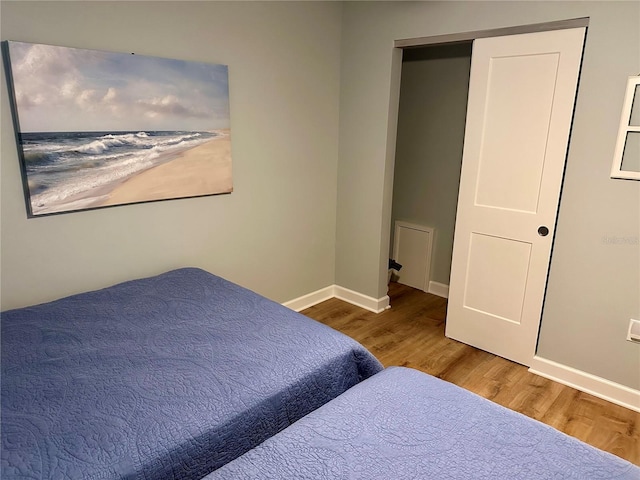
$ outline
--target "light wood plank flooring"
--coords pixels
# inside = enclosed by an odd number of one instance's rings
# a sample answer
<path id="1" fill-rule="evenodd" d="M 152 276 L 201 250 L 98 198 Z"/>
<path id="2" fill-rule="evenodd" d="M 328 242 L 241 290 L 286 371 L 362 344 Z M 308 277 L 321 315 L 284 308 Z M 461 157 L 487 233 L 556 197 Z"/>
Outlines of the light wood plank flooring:
<path id="1" fill-rule="evenodd" d="M 328 300 L 301 312 L 350 336 L 364 345 L 386 366 L 398 365 L 415 368 L 460 386 L 504 406 L 541 421 L 594 446 L 640 465 L 640 414 L 528 372 L 526 367 L 444 337 L 444 324 L 447 300 L 394 282 L 390 284 L 391 309 L 377 315 L 337 299 Z"/>

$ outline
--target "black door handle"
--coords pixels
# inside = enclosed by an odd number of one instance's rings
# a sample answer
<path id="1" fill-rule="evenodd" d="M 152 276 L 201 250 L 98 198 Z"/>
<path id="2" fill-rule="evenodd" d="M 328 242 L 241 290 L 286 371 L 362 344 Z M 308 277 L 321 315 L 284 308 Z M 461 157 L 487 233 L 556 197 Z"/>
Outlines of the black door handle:
<path id="1" fill-rule="evenodd" d="M 549 229 L 545 226 L 540 226 L 538 229 L 538 234 L 543 237 L 548 235 L 549 233 Z"/>

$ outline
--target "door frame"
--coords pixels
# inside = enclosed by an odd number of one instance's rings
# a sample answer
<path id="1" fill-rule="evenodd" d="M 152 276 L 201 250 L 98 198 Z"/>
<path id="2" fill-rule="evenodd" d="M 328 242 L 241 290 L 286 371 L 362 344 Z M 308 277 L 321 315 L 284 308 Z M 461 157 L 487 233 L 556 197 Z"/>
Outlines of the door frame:
<path id="1" fill-rule="evenodd" d="M 450 34 L 406 39 L 402 39 L 394 41 L 394 48 L 404 49 L 407 48 L 417 48 L 431 45 L 471 41 L 482 38 L 504 36 L 576 28 L 587 28 L 589 24 L 589 17 L 582 17 L 580 18 L 517 26 Z"/>
<path id="2" fill-rule="evenodd" d="M 385 170 L 383 207 L 382 211 L 384 232 L 386 236 L 381 245 L 380 262 L 379 266 L 381 291 L 386 288 L 388 261 L 392 224 L 393 181 L 395 166 L 395 155 L 400 93 L 400 82 L 402 66 L 402 51 L 406 49 L 466 42 L 482 38 L 505 36 L 577 28 L 584 28 L 588 30 L 589 17 L 581 17 L 579 18 L 516 26 L 431 36 L 395 40 L 392 55 L 391 90 L 387 139 L 387 158 Z M 561 187 L 564 182 L 563 176 Z M 542 312 L 544 311 L 544 300 Z"/>

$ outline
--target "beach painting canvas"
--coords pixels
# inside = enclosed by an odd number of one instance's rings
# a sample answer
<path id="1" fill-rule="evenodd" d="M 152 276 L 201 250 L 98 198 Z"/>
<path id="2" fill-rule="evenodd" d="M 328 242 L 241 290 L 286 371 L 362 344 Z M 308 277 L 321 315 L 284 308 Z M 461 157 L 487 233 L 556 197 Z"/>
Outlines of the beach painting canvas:
<path id="1" fill-rule="evenodd" d="M 10 41 L 2 44 L 29 217 L 135 203 L 228 193 L 232 191 L 230 116 L 229 105 L 228 68 L 223 65 Z"/>

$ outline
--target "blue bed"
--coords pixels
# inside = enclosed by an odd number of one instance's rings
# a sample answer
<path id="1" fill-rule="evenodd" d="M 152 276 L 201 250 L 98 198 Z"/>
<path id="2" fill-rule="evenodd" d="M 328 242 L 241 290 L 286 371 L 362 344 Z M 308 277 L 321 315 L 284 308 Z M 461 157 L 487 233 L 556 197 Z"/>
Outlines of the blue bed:
<path id="1" fill-rule="evenodd" d="M 359 344 L 342 334 L 223 279 L 198 269 L 180 269 L 155 277 L 138 280 L 36 306 L 1 313 L 1 378 L 2 462 L 0 476 L 4 479 L 199 479 L 258 444 L 382 368 L 378 361 Z"/>
<path id="2" fill-rule="evenodd" d="M 386 479 L 525 480 L 540 479 L 639 480 L 640 469 L 617 457 L 589 446 L 546 425 L 500 406 L 454 385 L 415 370 L 398 367 L 388 369 L 364 381 L 239 458 L 207 476 L 206 480 L 235 479 Z"/>

